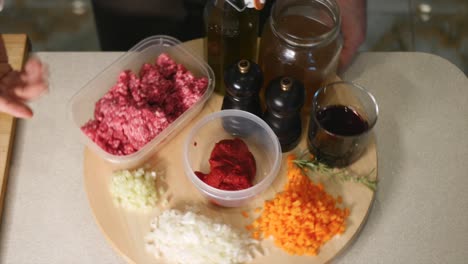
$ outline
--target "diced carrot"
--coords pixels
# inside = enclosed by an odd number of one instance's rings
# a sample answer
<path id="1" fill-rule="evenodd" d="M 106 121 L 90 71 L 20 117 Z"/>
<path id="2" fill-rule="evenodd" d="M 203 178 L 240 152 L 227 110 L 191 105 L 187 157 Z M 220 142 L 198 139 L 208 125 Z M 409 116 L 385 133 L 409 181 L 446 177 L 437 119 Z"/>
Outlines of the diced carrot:
<path id="1" fill-rule="evenodd" d="M 252 232 L 252 237 L 256 239 L 263 237 L 273 236 L 276 245 L 290 254 L 301 255 L 317 255 L 320 247 L 336 235 L 346 231 L 345 221 L 350 213 L 349 208 L 341 209 L 336 206 L 342 203 L 342 197 L 339 196 L 335 199 L 325 191 L 323 184 L 319 183 L 315 185 L 293 162 L 295 158 L 294 154 L 287 157 L 288 165 L 287 182 L 283 191 L 278 193 L 271 201 L 265 201 L 262 213 L 251 225 L 246 228 Z M 258 213 L 262 210 L 256 207 L 255 212 Z M 244 218 L 248 216 L 243 211 Z"/>
<path id="2" fill-rule="evenodd" d="M 256 231 L 252 233 L 252 236 L 253 238 L 258 240 L 259 238 L 260 240 L 260 232 Z"/>
<path id="3" fill-rule="evenodd" d="M 249 215 L 246 211 L 242 211 L 241 213 L 243 217 L 248 218 L 249 216 Z"/>
<path id="4" fill-rule="evenodd" d="M 340 204 L 344 201 L 343 200 L 341 196 L 338 196 L 337 199 L 337 203 Z"/>

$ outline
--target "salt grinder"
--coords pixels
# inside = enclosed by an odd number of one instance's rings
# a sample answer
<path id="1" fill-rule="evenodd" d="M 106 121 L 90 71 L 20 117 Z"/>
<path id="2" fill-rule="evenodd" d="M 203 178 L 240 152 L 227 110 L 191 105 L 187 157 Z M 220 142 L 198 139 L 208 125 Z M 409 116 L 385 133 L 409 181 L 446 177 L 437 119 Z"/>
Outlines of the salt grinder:
<path id="1" fill-rule="evenodd" d="M 237 109 L 246 111 L 261 117 L 261 113 L 262 113 L 259 96 L 259 92 L 263 81 L 263 75 L 259 66 L 250 60 L 242 59 L 228 68 L 225 72 L 224 78 L 226 90 L 226 94 L 223 101 L 222 109 Z"/>
<path id="2" fill-rule="evenodd" d="M 264 114 L 264 120 L 273 130 L 280 141 L 282 152 L 287 152 L 295 148 L 298 144 L 300 140 L 302 130 L 301 113 L 301 109 L 304 103 L 305 93 L 305 89 L 301 82 L 289 77 L 280 77 L 271 81 L 266 90 L 265 94 L 266 110 Z"/>

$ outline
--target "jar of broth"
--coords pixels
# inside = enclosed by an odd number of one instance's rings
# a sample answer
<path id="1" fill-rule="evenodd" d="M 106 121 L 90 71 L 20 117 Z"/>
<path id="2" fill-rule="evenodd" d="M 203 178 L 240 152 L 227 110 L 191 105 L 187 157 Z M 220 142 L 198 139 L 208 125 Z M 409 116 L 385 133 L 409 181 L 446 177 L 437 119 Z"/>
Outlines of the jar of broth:
<path id="1" fill-rule="evenodd" d="M 306 106 L 309 107 L 313 95 L 324 83 L 328 79 L 333 77 L 336 72 L 340 52 L 342 48 L 342 40 L 340 32 L 340 26 L 341 20 L 339 7 L 334 0 L 283 0 L 276 2 L 272 8 L 271 15 L 265 24 L 262 36 L 259 53 L 259 64 L 264 74 L 264 87 L 272 80 L 280 76 L 290 76 L 302 82 L 306 90 Z"/>
<path id="2" fill-rule="evenodd" d="M 224 95 L 224 72 L 227 68 L 240 59 L 244 59 L 256 61 L 257 51 L 257 39 L 259 20 L 259 9 L 263 8 L 264 1 L 256 0 L 208 0 L 204 12 L 205 29 L 206 33 L 205 46 L 208 63 L 214 71 L 216 83 L 215 84 L 215 91 Z"/>

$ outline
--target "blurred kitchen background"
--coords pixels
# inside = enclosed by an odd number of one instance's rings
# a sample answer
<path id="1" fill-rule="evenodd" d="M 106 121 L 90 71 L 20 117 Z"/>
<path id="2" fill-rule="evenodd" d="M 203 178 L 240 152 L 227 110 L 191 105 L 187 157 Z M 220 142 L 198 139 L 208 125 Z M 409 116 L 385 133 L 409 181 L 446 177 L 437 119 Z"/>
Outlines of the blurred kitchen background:
<path id="1" fill-rule="evenodd" d="M 447 59 L 456 65 L 467 74 L 468 70 L 468 0 L 368 0 L 368 20 L 367 39 L 361 49 L 367 51 L 418 51 L 436 54 Z M 95 51 L 100 50 L 92 5 L 90 0 L 5 0 L 3 11 L 0 12 L 0 33 L 27 33 L 31 40 L 33 51 Z"/>

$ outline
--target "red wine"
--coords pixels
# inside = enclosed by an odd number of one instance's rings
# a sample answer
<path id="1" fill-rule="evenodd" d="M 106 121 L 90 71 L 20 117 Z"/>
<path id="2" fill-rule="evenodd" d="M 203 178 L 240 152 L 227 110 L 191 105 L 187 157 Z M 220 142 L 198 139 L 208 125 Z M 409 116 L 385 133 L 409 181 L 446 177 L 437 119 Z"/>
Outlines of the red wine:
<path id="1" fill-rule="evenodd" d="M 366 120 L 353 109 L 347 106 L 341 105 L 331 105 L 316 112 L 315 117 L 311 116 L 308 133 L 308 147 L 310 152 L 320 161 L 332 167 L 341 167 L 346 166 L 357 160 L 363 152 L 367 144 L 369 124 Z"/>
<path id="2" fill-rule="evenodd" d="M 351 136 L 360 134 L 366 131 L 369 127 L 368 122 L 361 117 L 356 111 L 351 108 L 347 106 L 339 105 L 332 105 L 320 110 L 316 113 L 316 117 L 318 121 L 322 126 L 326 130 L 334 134 L 338 135 L 347 136 Z"/>

